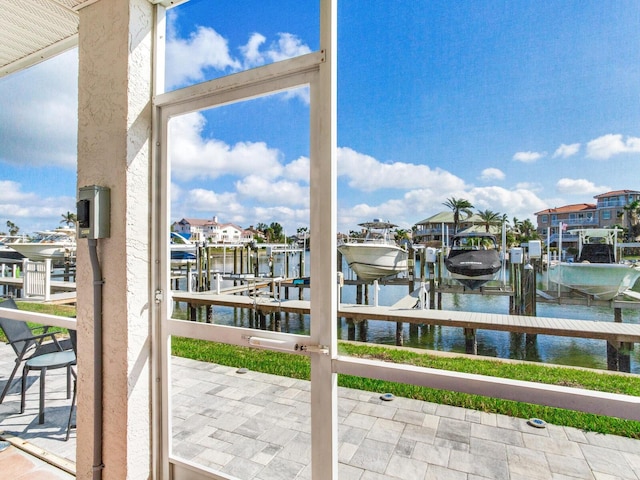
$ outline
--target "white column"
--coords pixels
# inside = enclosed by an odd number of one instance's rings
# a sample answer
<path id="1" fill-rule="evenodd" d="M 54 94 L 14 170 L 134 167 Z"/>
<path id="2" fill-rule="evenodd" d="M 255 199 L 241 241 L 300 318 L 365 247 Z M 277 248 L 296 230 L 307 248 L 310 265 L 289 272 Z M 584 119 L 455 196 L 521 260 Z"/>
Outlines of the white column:
<path id="1" fill-rule="evenodd" d="M 150 397 L 149 250 L 149 168 L 150 161 L 153 7 L 148 0 L 96 0 L 80 10 L 79 63 L 78 186 L 101 185 L 111 189 L 111 238 L 98 240 L 98 253 L 104 281 L 103 308 L 104 358 L 103 377 L 103 479 L 149 479 L 151 470 Z M 79 332 L 79 380 L 77 450 L 77 479 L 93 479 L 93 318 L 93 277 L 86 239 L 79 239 L 77 261 L 78 328 Z"/>
<path id="2" fill-rule="evenodd" d="M 320 345 L 329 347 L 330 355 L 311 355 L 311 411 L 312 469 L 312 480 L 329 480 L 338 479 L 337 376 L 332 370 L 332 358 L 337 357 L 337 248 L 336 244 L 337 224 L 337 155 L 336 96 L 337 0 L 321 0 L 320 5 L 321 19 L 320 48 L 325 52 L 325 62 L 320 65 L 318 85 L 311 89 L 311 131 L 310 200 L 311 240 L 313 247 L 310 252 L 314 278 L 311 288 L 311 338 Z"/>

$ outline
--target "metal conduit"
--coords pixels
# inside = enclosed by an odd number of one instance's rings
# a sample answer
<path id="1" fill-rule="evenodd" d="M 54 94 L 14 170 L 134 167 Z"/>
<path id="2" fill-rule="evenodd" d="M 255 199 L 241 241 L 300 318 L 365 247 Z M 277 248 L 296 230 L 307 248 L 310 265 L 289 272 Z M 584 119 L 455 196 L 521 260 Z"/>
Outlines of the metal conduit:
<path id="1" fill-rule="evenodd" d="M 102 275 L 97 253 L 97 239 L 88 239 L 88 243 L 93 276 L 94 310 L 94 420 L 93 461 L 93 480 L 101 480 L 104 467 L 102 456 L 103 444 L 103 358 L 102 325 L 102 289 L 103 283 Z"/>

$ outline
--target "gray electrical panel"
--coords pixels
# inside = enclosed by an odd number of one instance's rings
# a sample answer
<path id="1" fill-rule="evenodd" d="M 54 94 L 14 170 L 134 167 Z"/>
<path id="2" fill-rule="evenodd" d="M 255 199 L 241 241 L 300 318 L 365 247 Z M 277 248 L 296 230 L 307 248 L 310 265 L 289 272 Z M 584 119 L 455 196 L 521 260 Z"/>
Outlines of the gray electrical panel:
<path id="1" fill-rule="evenodd" d="M 92 186 L 80 187 L 79 192 L 77 206 L 77 226 L 78 238 L 87 238 L 91 239 L 108 238 L 110 235 L 110 188 L 93 185 Z"/>

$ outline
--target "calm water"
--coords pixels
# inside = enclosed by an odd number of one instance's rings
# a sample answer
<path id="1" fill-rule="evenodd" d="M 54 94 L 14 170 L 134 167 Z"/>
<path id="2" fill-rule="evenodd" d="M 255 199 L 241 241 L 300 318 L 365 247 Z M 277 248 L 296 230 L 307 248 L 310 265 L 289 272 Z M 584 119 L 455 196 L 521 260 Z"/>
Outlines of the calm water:
<path id="1" fill-rule="evenodd" d="M 540 335 L 532 342 L 527 342 L 526 335 L 484 330 L 477 330 L 478 354 L 487 356 L 535 361 L 557 364 L 606 369 L 606 341 Z M 461 328 L 433 326 L 411 326 L 404 324 L 402 332 L 403 344 L 410 347 L 465 353 L 465 340 Z M 351 339 L 367 341 L 372 343 L 396 345 L 396 324 L 392 322 L 368 321 L 354 326 L 341 319 L 338 326 L 338 338 L 345 340 Z M 442 294 L 443 310 L 470 311 L 489 313 L 508 313 L 509 298 L 505 296 L 493 296 L 454 294 Z M 541 317 L 571 318 L 585 320 L 613 321 L 613 309 L 606 307 L 568 306 L 537 303 L 537 315 Z M 258 328 L 257 320 L 250 311 L 218 307 L 214 307 L 214 323 L 221 324 Z M 280 319 L 268 318 L 266 328 L 293 333 L 308 334 L 310 329 L 309 316 L 282 314 Z M 408 286 L 381 286 L 378 295 L 379 305 L 392 305 L 408 294 Z M 636 344 L 631 356 L 631 373 L 640 374 L 640 345 Z M 356 287 L 346 285 L 342 290 L 342 303 L 355 303 Z M 623 322 L 640 324 L 640 310 L 623 310 Z M 274 274 L 285 276 L 284 265 L 281 257 L 275 256 Z M 186 316 L 185 305 L 176 305 L 175 315 L 179 318 Z M 269 268 L 266 259 L 260 262 L 260 273 L 268 276 Z M 295 263 L 298 256 L 291 256 L 290 275 L 297 274 Z M 289 298 L 298 298 L 297 289 L 291 289 Z M 369 299 L 373 302 L 373 287 L 369 287 Z M 226 270 L 231 271 L 231 258 L 228 257 Z M 222 261 L 213 268 L 223 269 Z M 308 300 L 309 290 L 305 289 L 304 298 Z M 309 274 L 309 263 L 307 259 L 305 272 Z"/>

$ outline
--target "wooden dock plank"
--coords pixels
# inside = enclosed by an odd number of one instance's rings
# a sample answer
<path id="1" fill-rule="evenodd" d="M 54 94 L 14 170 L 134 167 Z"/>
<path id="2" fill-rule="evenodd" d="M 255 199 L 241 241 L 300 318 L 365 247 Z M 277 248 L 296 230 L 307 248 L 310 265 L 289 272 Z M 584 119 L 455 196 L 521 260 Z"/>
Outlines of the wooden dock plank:
<path id="1" fill-rule="evenodd" d="M 523 316 L 488 313 L 435 310 L 406 309 L 384 306 L 377 307 L 362 305 L 340 304 L 337 312 L 340 317 L 351 318 L 357 321 L 366 320 L 377 320 L 481 329 L 560 336 L 598 339 L 622 342 L 640 343 L 640 325 L 619 323 L 607 321 L 594 321 L 560 318 Z M 264 313 L 283 312 L 310 314 L 310 302 L 303 300 L 284 300 L 280 302 L 271 298 L 205 293 L 192 293 L 173 291 L 173 300 L 201 305 L 220 305 L 243 308 L 257 308 Z"/>

